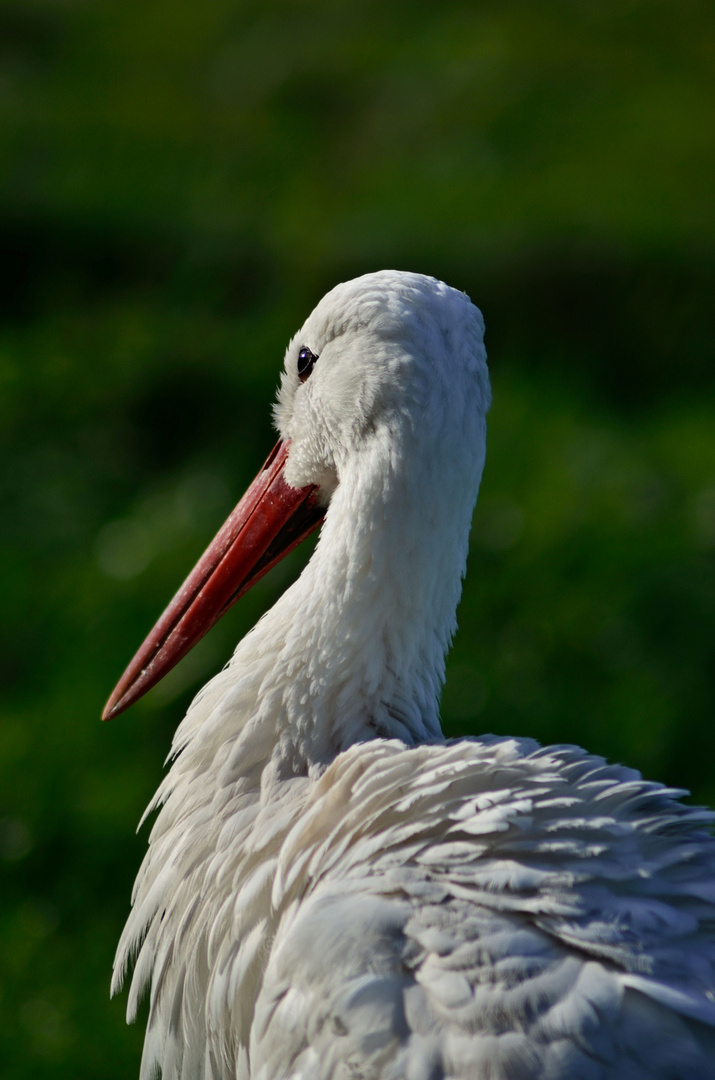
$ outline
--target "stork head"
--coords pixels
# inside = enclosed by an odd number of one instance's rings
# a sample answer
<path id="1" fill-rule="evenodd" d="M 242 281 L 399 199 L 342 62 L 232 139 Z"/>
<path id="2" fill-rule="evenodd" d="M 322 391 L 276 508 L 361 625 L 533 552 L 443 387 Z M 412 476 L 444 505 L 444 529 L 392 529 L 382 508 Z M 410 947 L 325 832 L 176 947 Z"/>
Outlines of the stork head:
<path id="1" fill-rule="evenodd" d="M 434 457 L 437 444 L 440 458 L 448 465 L 450 443 L 459 442 L 459 457 L 479 458 L 479 444 L 490 399 L 481 314 L 466 295 L 428 276 L 396 271 L 380 271 L 338 285 L 323 298 L 288 346 L 274 418 L 282 439 L 291 443 L 284 478 L 296 489 L 312 483 L 319 488 L 319 500 L 326 505 L 348 468 L 380 444 L 385 453 L 401 451 L 419 468 L 418 457 Z"/>
<path id="2" fill-rule="evenodd" d="M 110 697 L 103 716 L 106 720 L 124 710 L 164 676 L 242 594 L 321 522 L 337 492 L 363 486 L 364 478 L 380 476 L 383 488 L 397 477 L 432 506 L 432 513 L 454 512 L 455 529 L 466 534 L 484 462 L 486 418 L 490 397 L 481 314 L 466 295 L 432 278 L 398 271 L 381 271 L 338 285 L 322 299 L 288 347 L 274 416 L 281 438 L 257 477 L 146 640 Z"/>

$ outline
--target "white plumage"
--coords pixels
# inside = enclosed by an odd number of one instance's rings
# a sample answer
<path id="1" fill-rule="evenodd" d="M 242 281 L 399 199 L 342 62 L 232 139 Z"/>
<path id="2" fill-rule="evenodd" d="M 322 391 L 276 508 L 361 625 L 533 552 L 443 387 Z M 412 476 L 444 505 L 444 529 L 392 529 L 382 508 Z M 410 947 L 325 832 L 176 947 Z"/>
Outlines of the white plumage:
<path id="1" fill-rule="evenodd" d="M 489 391 L 480 314 L 465 295 L 420 275 L 382 271 L 339 286 L 324 298 L 288 347 L 276 418 L 287 453 L 283 476 L 292 489 L 316 487 L 327 512 L 317 548 L 304 573 L 237 648 L 228 666 L 201 691 L 175 735 L 170 769 L 149 809 L 159 808 L 117 955 L 113 988 L 117 991 L 134 957 L 128 1019 L 148 985 L 152 995 L 141 1077 L 161 1071 L 164 1079 L 427 1080 L 704 1080 L 715 1077 L 715 845 L 708 834 L 713 815 L 679 803 L 679 794 L 573 747 L 541 748 L 531 740 L 488 737 L 444 742 L 437 704 L 465 566 L 470 520 L 483 468 Z M 311 377 L 299 381 L 306 355 L 314 359 Z"/>

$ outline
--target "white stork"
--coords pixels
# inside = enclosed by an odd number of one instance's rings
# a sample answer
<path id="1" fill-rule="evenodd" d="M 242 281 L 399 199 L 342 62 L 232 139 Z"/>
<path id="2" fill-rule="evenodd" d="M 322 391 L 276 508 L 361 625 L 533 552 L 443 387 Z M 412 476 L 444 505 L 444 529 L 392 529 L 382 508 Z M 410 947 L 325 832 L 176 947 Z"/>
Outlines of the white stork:
<path id="1" fill-rule="evenodd" d="M 104 712 L 114 716 L 153 684 L 261 574 L 324 518 L 318 545 L 303 574 L 238 646 L 228 666 L 199 693 L 175 735 L 170 769 L 148 809 L 159 808 L 115 962 L 114 991 L 134 961 L 127 1017 L 150 986 L 151 1002 L 141 1075 L 169 1080 L 349 1080 L 601 1080 L 704 1080 L 715 1077 L 715 844 L 708 834 L 713 815 L 678 802 L 678 794 L 571 746 L 541 747 L 529 739 L 486 737 L 445 742 L 440 729 L 438 704 L 466 559 L 470 521 L 483 469 L 489 391 L 481 314 L 465 295 L 429 277 L 386 270 L 339 285 L 322 300 L 288 347 L 276 412 L 280 443 L 124 676 Z"/>

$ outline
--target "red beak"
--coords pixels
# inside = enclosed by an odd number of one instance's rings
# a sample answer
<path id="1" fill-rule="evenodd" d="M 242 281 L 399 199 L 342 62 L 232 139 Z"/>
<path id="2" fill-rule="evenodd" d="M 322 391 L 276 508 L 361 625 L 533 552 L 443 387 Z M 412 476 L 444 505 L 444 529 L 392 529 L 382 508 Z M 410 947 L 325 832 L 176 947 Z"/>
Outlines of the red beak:
<path id="1" fill-rule="evenodd" d="M 291 488 L 282 477 L 290 443 L 279 441 L 256 478 L 175 596 L 127 668 L 105 706 L 101 719 L 108 720 L 122 712 L 141 697 L 178 663 L 231 606 L 267 572 L 321 523 L 326 510 L 317 503 L 317 487 L 310 485 L 301 489 Z"/>

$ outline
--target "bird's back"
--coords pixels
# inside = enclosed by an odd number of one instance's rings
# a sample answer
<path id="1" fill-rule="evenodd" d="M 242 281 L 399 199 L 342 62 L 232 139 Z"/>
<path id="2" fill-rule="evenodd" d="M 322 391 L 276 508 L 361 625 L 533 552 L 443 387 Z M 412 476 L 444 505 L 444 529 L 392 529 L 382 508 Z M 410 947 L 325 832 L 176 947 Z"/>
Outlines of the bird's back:
<path id="1" fill-rule="evenodd" d="M 276 936 L 258 1002 L 252 1036 L 254 1075 L 265 1077 L 432 1077 L 597 1080 L 704 1080 L 715 1075 L 715 847 L 704 829 L 711 815 L 683 807 L 664 789 L 573 748 L 541 748 L 518 740 L 482 740 L 408 749 L 390 743 L 354 748 L 335 763 L 313 793 L 314 809 L 286 840 L 272 896 L 288 912 Z"/>
<path id="2" fill-rule="evenodd" d="M 174 971 L 158 936 L 152 943 L 154 971 L 166 982 L 149 1031 L 145 1066 L 162 1063 L 164 1080 L 180 1077 L 328 1078 L 488 1078 L 492 1080 L 705 1080 L 715 1076 L 715 846 L 707 831 L 712 815 L 680 804 L 672 792 L 572 747 L 541 749 L 532 741 L 491 738 L 409 748 L 383 739 L 356 746 L 339 756 L 319 779 L 296 787 L 296 805 L 275 816 L 276 829 L 254 828 L 239 880 L 224 881 L 223 905 L 197 940 L 192 966 Z M 221 893 L 208 863 L 200 869 L 206 896 Z M 188 1016 L 189 997 L 203 1014 Z M 245 1045 L 228 1034 L 246 1031 Z M 197 893 L 195 865 L 189 891 Z"/>

